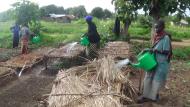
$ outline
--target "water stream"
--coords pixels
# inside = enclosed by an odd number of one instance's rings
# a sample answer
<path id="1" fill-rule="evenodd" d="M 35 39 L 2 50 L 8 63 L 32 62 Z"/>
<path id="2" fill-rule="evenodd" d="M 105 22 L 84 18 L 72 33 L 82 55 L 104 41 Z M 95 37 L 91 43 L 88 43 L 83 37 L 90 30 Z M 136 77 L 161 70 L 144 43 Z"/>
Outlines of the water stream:
<path id="1" fill-rule="evenodd" d="M 68 44 L 68 47 L 66 53 L 69 54 L 71 53 L 71 51 L 75 46 L 76 44 L 77 46 L 77 42 L 73 42 L 73 43 Z"/>

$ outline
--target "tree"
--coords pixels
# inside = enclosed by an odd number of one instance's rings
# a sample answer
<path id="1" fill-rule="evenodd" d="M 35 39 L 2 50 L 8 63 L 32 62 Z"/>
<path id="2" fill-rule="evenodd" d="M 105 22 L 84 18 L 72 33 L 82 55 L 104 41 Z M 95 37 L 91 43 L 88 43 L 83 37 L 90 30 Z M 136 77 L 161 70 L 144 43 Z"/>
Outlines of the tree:
<path id="1" fill-rule="evenodd" d="M 87 14 L 85 7 L 81 5 L 82 6 L 74 7 L 73 10 L 74 16 L 79 17 L 77 18 L 82 18 L 86 16 Z"/>
<path id="2" fill-rule="evenodd" d="M 104 16 L 104 12 L 102 8 L 100 7 L 96 7 L 91 11 L 91 15 L 98 18 L 102 19 Z"/>
<path id="3" fill-rule="evenodd" d="M 26 0 L 22 0 L 19 2 L 17 2 L 12 5 L 14 9 L 15 13 L 15 18 L 17 22 L 17 23 L 22 25 L 26 24 L 31 26 L 32 29 L 33 27 L 35 32 L 34 33 L 38 34 L 40 31 L 40 13 L 39 6 L 36 4 Z M 38 24 L 38 28 L 36 27 Z"/>
<path id="4" fill-rule="evenodd" d="M 50 14 L 65 14 L 65 11 L 63 7 L 56 7 L 58 6 L 51 4 L 53 5 L 44 6 L 40 8 L 41 17 L 42 16 L 48 16 Z"/>
<path id="5" fill-rule="evenodd" d="M 14 16 L 12 15 L 14 15 L 14 11 L 10 9 L 6 11 L 0 13 L 0 21 L 3 21 L 12 20 Z"/>
<path id="6" fill-rule="evenodd" d="M 104 18 L 111 18 L 112 17 L 112 13 L 107 9 L 105 9 L 104 12 Z"/>
<path id="7" fill-rule="evenodd" d="M 117 17 L 123 22 L 124 28 L 123 34 L 128 42 L 129 40 L 130 42 L 129 32 L 128 34 L 128 29 L 130 25 L 132 20 L 134 20 L 137 16 L 137 11 L 138 9 L 135 4 L 132 4 L 134 3 L 130 1 L 132 0 L 113 0 L 115 6 L 116 12 Z"/>
<path id="8" fill-rule="evenodd" d="M 126 13 L 130 15 L 128 16 L 133 16 L 137 11 L 139 9 L 143 9 L 145 11 L 145 15 L 149 14 L 153 19 L 152 28 L 154 28 L 154 26 L 155 22 L 159 20 L 160 18 L 176 12 L 181 14 L 185 14 L 185 10 L 188 8 L 190 8 L 190 0 L 112 0 L 112 2 L 114 2 L 116 9 L 116 11 L 123 11 L 123 13 L 128 12 Z M 123 17 L 121 18 L 125 18 L 125 14 L 119 14 Z M 152 30 L 153 32 L 153 29 Z"/>
<path id="9" fill-rule="evenodd" d="M 15 13 L 15 17 L 18 23 L 21 24 L 29 24 L 38 22 L 40 18 L 40 13 L 38 5 L 26 0 L 22 0 L 19 2 L 17 2 L 13 4 L 14 9 L 16 14 Z"/>
<path id="10" fill-rule="evenodd" d="M 66 9 L 65 12 L 67 14 L 71 14 L 79 18 L 85 17 L 87 14 L 85 7 L 81 5 L 82 6 L 79 6 L 71 8 Z"/>

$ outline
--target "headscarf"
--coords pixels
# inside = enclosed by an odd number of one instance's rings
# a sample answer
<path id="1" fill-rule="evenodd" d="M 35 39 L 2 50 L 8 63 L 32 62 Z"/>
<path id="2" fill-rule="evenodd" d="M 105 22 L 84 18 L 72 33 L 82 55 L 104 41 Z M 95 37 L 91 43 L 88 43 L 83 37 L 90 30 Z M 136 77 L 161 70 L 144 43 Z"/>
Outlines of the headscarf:
<path id="1" fill-rule="evenodd" d="M 92 21 L 93 17 L 91 16 L 86 16 L 85 19 L 87 21 Z"/>

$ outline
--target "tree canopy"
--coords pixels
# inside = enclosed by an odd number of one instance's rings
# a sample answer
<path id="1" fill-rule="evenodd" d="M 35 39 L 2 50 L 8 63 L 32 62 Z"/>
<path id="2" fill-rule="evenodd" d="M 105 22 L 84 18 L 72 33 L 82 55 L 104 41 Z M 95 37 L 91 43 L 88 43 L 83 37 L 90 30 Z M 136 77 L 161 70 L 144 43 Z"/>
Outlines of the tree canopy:
<path id="1" fill-rule="evenodd" d="M 22 25 L 27 24 L 27 25 L 29 24 L 31 28 L 31 29 L 35 34 L 39 34 L 40 32 L 41 25 L 40 24 L 40 10 L 38 5 L 29 1 L 25 0 L 21 0 L 21 1 L 14 3 L 13 6 L 15 13 L 15 18 L 17 23 Z"/>
<path id="2" fill-rule="evenodd" d="M 87 13 L 85 7 L 82 5 L 79 6 L 70 8 L 69 8 L 65 10 L 66 15 L 67 14 L 71 14 L 79 18 L 81 18 L 87 15 Z"/>
<path id="3" fill-rule="evenodd" d="M 176 13 L 180 15 L 179 16 L 185 15 L 185 13 L 186 9 L 190 9 L 190 0 L 112 0 L 112 2 L 115 6 L 117 16 L 119 17 L 122 22 L 123 20 L 124 26 L 124 31 L 126 28 L 126 34 L 128 29 L 128 25 L 126 21 L 130 21 L 136 18 L 137 12 L 138 10 L 143 9 L 145 13 L 145 15 L 149 15 L 153 18 L 152 29 L 152 33 L 153 35 L 154 23 L 157 21 L 162 17 L 166 16 L 170 14 Z"/>
<path id="4" fill-rule="evenodd" d="M 91 11 L 91 15 L 100 19 L 106 18 L 110 18 L 112 15 L 112 14 L 108 9 L 104 9 L 104 10 L 100 7 L 96 7 Z"/>
<path id="5" fill-rule="evenodd" d="M 123 16 L 121 17 L 130 16 L 130 17 L 133 16 L 135 12 L 136 13 L 138 9 L 142 9 L 144 10 L 146 14 L 148 14 L 154 18 L 156 20 L 157 20 L 161 17 L 177 12 L 179 14 L 185 14 L 185 11 L 188 7 L 190 10 L 190 0 L 112 0 L 112 2 L 114 2 L 116 9 L 116 11 L 120 12 L 125 11 L 123 12 L 127 12 L 128 15 L 124 14 L 118 14 Z"/>
<path id="6" fill-rule="evenodd" d="M 40 15 L 39 6 L 36 4 L 26 0 L 22 0 L 22 1 L 14 3 L 13 6 L 13 7 L 15 10 L 15 15 L 16 21 L 20 24 L 29 24 L 38 22 L 40 18 Z"/>
<path id="7" fill-rule="evenodd" d="M 41 16 L 46 16 L 50 14 L 64 14 L 65 12 L 64 8 L 63 7 L 59 7 L 55 5 L 51 4 L 53 5 L 50 5 L 44 6 L 40 8 Z"/>
<path id="8" fill-rule="evenodd" d="M 102 8 L 100 7 L 96 7 L 91 11 L 91 15 L 98 18 L 103 18 L 104 16 L 104 12 Z"/>
<path id="9" fill-rule="evenodd" d="M 112 17 L 112 13 L 107 9 L 104 9 L 104 18 L 108 18 Z"/>

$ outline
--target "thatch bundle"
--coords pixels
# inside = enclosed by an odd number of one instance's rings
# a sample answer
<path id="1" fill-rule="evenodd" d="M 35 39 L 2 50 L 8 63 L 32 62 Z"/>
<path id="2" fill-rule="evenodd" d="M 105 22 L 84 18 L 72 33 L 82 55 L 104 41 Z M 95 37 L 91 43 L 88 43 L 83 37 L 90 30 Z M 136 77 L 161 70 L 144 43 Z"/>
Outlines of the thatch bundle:
<path id="1" fill-rule="evenodd" d="M 119 69 L 115 67 L 115 64 L 113 58 L 108 56 L 107 58 L 99 59 L 101 60 L 94 61 L 90 64 L 83 66 L 82 66 L 71 68 L 65 71 L 59 71 L 51 92 L 51 93 L 48 99 L 48 103 L 50 107 L 121 107 L 120 99 L 121 100 L 122 99 L 129 102 L 133 102 L 131 96 L 127 97 L 121 93 L 122 88 L 122 84 L 127 84 L 125 85 L 130 86 L 129 89 L 132 93 L 136 93 L 128 79 L 123 74 Z"/>
<path id="2" fill-rule="evenodd" d="M 62 57 L 64 58 L 77 56 L 80 55 L 83 51 L 84 53 L 85 47 L 80 45 L 81 44 L 77 44 L 77 42 L 72 42 L 74 43 L 70 43 L 61 47 L 57 49 L 52 50 L 54 51 L 49 52 L 47 56 L 50 57 L 59 57 L 57 58 Z"/>
<path id="3" fill-rule="evenodd" d="M 116 41 L 112 42 L 108 42 L 105 46 L 104 48 L 100 49 L 99 55 L 101 58 L 108 55 L 113 57 L 116 58 L 116 57 L 125 58 L 129 57 L 129 51 L 130 53 L 129 49 L 130 47 L 128 43 L 127 42 L 119 41 Z"/>

